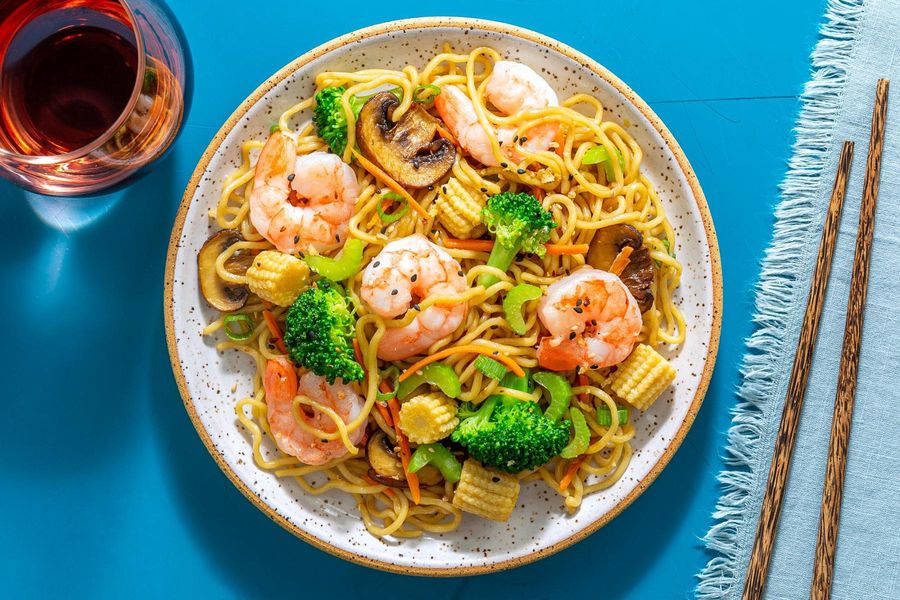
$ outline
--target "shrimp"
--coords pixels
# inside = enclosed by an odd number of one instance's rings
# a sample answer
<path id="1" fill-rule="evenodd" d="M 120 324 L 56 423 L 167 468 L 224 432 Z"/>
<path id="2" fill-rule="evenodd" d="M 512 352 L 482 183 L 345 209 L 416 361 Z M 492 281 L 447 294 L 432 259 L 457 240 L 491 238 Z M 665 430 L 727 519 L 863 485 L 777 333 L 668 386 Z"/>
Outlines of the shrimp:
<path id="1" fill-rule="evenodd" d="M 263 237 L 275 245 L 280 252 L 289 253 L 314 249 L 321 252 L 339 248 L 346 237 L 347 228 L 360 192 L 360 187 L 352 168 L 335 155 L 323 152 L 314 152 L 308 155 L 296 156 L 296 144 L 287 136 L 277 131 L 269 139 L 262 150 L 256 165 L 253 188 L 249 198 L 251 223 Z"/>
<path id="2" fill-rule="evenodd" d="M 411 308 L 418 310 L 417 304 L 429 296 L 460 294 L 468 288 L 467 281 L 459 263 L 444 250 L 429 241 L 420 233 L 389 242 L 366 268 L 363 274 L 360 296 L 376 314 L 386 318 L 393 318 L 403 315 Z M 431 305 L 423 310 L 406 326 L 387 329 L 378 348 L 378 357 L 386 361 L 401 360 L 420 353 L 455 330 L 462 322 L 469 307 L 464 301 L 449 307 Z"/>
<path id="3" fill-rule="evenodd" d="M 349 451 L 341 440 L 322 440 L 299 426 L 291 408 L 297 395 L 303 395 L 335 411 L 345 423 L 351 423 L 360 413 L 365 402 L 351 385 L 343 383 L 328 384 L 324 378 L 307 371 L 298 379 L 294 366 L 285 358 L 279 357 L 268 361 L 263 381 L 266 399 L 268 424 L 277 447 L 286 454 L 296 457 L 307 465 L 322 465 L 343 456 Z M 327 415 L 306 406 L 301 406 L 301 414 L 308 426 L 330 433 L 338 431 L 334 421 Z M 365 434 L 367 421 L 349 433 L 350 442 L 355 445 L 361 442 Z"/>
<path id="4" fill-rule="evenodd" d="M 537 110 L 558 105 L 558 98 L 549 84 L 528 66 L 510 61 L 498 61 L 486 83 L 485 96 L 499 111 L 508 116 L 524 111 Z M 442 119 L 459 142 L 460 146 L 474 158 L 487 166 L 498 166 L 499 162 L 493 153 L 490 138 L 479 121 L 472 100 L 459 88 L 446 85 L 435 99 L 435 105 Z M 533 153 L 548 149 L 559 129 L 559 123 L 551 122 L 530 127 L 522 139 L 515 141 L 516 127 L 500 127 L 496 133 L 501 145 L 501 150 L 506 157 L 517 162 L 523 158 L 517 147 Z"/>
<path id="5" fill-rule="evenodd" d="M 642 318 L 637 302 L 618 276 L 602 270 L 586 267 L 551 284 L 548 288 L 538 307 L 538 316 L 552 336 L 541 339 L 537 356 L 540 365 L 551 370 L 562 371 L 571 370 L 577 367 L 595 369 L 619 364 L 630 354 L 642 328 Z"/>

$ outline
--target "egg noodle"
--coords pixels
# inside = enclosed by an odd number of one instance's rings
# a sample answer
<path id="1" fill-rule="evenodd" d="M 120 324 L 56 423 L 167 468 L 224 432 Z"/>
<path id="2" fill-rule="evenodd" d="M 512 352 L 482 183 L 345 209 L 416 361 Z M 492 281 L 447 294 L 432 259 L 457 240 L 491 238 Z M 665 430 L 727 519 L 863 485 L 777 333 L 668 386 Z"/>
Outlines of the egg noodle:
<path id="1" fill-rule="evenodd" d="M 552 233 L 551 243 L 561 245 L 589 244 L 599 229 L 616 224 L 629 224 L 639 231 L 655 265 L 652 284 L 653 306 L 644 312 L 640 341 L 653 347 L 681 345 L 685 335 L 685 322 L 673 299 L 683 269 L 674 256 L 675 235 L 656 191 L 641 171 L 642 149 L 622 125 L 604 119 L 604 108 L 598 98 L 581 92 L 561 101 L 559 106 L 504 116 L 494 112 L 484 98 L 485 83 L 500 55 L 487 46 L 458 55 L 447 45 L 421 71 L 410 65 L 400 70 L 370 69 L 353 72 L 321 72 L 316 79 L 317 87 L 346 86 L 342 104 L 348 123 L 348 143 L 342 159 L 353 167 L 362 190 L 349 225 L 349 236 L 364 241 L 364 266 L 390 241 L 420 232 L 460 262 L 469 287 L 457 297 L 432 296 L 421 300 L 422 310 L 435 303 L 468 303 L 468 311 L 460 327 L 428 348 L 427 356 L 447 347 L 476 344 L 509 357 L 523 368 L 538 368 L 536 345 L 546 332 L 538 318 L 536 301 L 525 305 L 526 334 L 513 333 L 505 319 L 501 301 L 507 291 L 521 282 L 545 287 L 586 264 L 584 254 L 520 255 L 507 272 L 486 266 L 488 252 L 445 247 L 442 241 L 450 237 L 434 216 L 439 183 L 426 189 L 408 190 L 429 216 L 424 217 L 411 210 L 401 219 L 384 227 L 376 211 L 387 189 L 350 155 L 355 147 L 354 116 L 347 98 L 391 87 L 402 89 L 402 100 L 393 115 L 395 121 L 411 107 L 413 91 L 423 85 L 459 85 L 473 101 L 479 121 L 489 135 L 498 163 L 507 164 L 494 130 L 501 126 L 515 126 L 519 137 L 541 123 L 559 123 L 561 135 L 549 150 L 538 152 L 519 151 L 525 158 L 517 164 L 485 168 L 457 153 L 451 173 L 460 182 L 489 196 L 506 191 L 532 191 L 560 226 Z M 252 395 L 236 402 L 236 417 L 249 434 L 256 465 L 278 477 L 293 478 L 303 490 L 317 496 L 335 488 L 353 495 L 366 528 L 375 536 L 409 537 L 452 531 L 459 526 L 463 513 L 452 504 L 454 484 L 422 486 L 420 502 L 414 504 L 409 488 L 384 486 L 371 478 L 364 447 L 353 447 L 347 433 L 369 422 L 370 434 L 380 428 L 392 442 L 397 434 L 375 407 L 379 382 L 376 374 L 387 365 L 375 355 L 385 330 L 406 325 L 417 315 L 412 311 L 393 321 L 374 314 L 360 298 L 362 271 L 344 284 L 357 315 L 356 336 L 367 376 L 357 387 L 366 400 L 361 413 L 349 424 L 314 398 L 299 396 L 293 401 L 295 418 L 304 404 L 334 420 L 337 431 L 315 430 L 300 417 L 297 424 L 324 440 L 341 439 L 350 452 L 322 466 L 308 466 L 263 441 L 271 438 L 262 378 L 268 360 L 280 356 L 261 312 L 268 309 L 282 327 L 287 309 L 271 305 L 252 295 L 240 312 L 251 317 L 253 332 L 247 340 L 218 342 L 217 348 L 243 351 L 256 362 Z M 592 416 L 602 406 L 609 407 L 612 424 L 606 428 L 590 417 L 591 441 L 586 453 L 573 460 L 557 458 L 542 467 L 518 474 L 521 483 L 540 481 L 559 493 L 566 510 L 576 512 L 585 496 L 610 487 L 624 474 L 633 452 L 630 442 L 636 431 L 631 419 L 620 424 L 617 404 L 605 383 L 609 369 L 564 373 L 576 394 L 571 404 Z M 225 264 L 238 251 L 253 253 L 274 248 L 250 224 L 248 199 L 253 182 L 255 157 L 265 140 L 247 140 L 241 146 L 242 165 L 224 179 L 220 200 L 210 215 L 222 229 L 238 229 L 245 239 L 229 247 L 217 259 L 218 276 L 232 284 L 246 283 L 246 276 L 229 272 Z M 475 354 L 458 353 L 441 360 L 456 371 L 463 388 L 458 400 L 477 404 L 499 391 L 516 398 L 547 404 L 539 388 L 533 392 L 509 391 L 474 367 Z M 309 120 L 315 100 L 309 97 L 286 110 L 278 119 L 278 128 L 296 139 L 297 154 L 329 150 Z M 581 164 L 587 150 L 599 145 L 622 156 L 621 164 L 613 159 L 611 180 L 601 166 Z M 476 283 L 482 273 L 494 274 L 500 280 L 486 289 Z M 206 336 L 223 327 L 224 314 L 203 329 Z M 416 361 L 416 357 L 395 363 L 402 369 Z"/>

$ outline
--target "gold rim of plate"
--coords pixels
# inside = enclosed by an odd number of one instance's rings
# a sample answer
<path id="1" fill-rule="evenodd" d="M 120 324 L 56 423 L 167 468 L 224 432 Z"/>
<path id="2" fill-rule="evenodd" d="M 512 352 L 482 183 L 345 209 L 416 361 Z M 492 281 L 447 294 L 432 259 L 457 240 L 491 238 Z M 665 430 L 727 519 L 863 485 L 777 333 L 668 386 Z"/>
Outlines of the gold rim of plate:
<path id="1" fill-rule="evenodd" d="M 312 545 L 331 554 L 358 564 L 396 573 L 430 576 L 472 575 L 504 570 L 533 562 L 562 550 L 589 536 L 617 516 L 648 488 L 671 459 L 691 427 L 708 388 L 715 362 L 720 338 L 722 307 L 722 274 L 717 239 L 708 206 L 696 175 L 680 146 L 660 119 L 639 95 L 599 63 L 582 53 L 545 35 L 512 25 L 474 18 L 442 17 L 424 17 L 377 24 L 336 38 L 307 52 L 281 69 L 265 81 L 238 106 L 215 135 L 200 159 L 185 190 L 175 221 L 167 251 L 164 291 L 165 330 L 171 365 L 182 400 L 194 426 L 210 454 L 227 477 L 255 506 L 280 526 Z M 713 286 L 712 326 L 702 374 L 694 397 L 682 424 L 658 461 L 630 493 L 605 514 L 565 539 L 531 554 L 482 566 L 436 568 L 398 565 L 348 552 L 307 533 L 276 512 L 248 488 L 218 452 L 202 423 L 188 391 L 175 340 L 173 305 L 174 271 L 180 240 L 191 200 L 210 161 L 234 126 L 266 93 L 306 64 L 343 46 L 379 35 L 403 30 L 442 27 L 483 30 L 519 38 L 558 52 L 601 77 L 637 108 L 663 138 L 687 180 L 701 215 L 707 239 Z"/>

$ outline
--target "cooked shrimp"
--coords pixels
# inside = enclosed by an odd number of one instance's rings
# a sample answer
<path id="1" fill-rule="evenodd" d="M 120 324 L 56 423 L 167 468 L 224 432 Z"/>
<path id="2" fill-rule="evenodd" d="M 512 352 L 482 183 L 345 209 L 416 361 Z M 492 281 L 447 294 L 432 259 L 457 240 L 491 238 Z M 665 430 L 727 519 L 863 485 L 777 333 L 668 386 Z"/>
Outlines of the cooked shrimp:
<path id="1" fill-rule="evenodd" d="M 313 248 L 321 252 L 338 248 L 344 242 L 349 221 L 360 193 L 360 188 L 353 169 L 335 155 L 319 151 L 297 157 L 295 143 L 287 135 L 277 132 L 271 136 L 262 150 L 256 165 L 253 188 L 250 197 L 250 220 L 259 233 L 283 252 L 292 253 Z"/>
<path id="2" fill-rule="evenodd" d="M 583 268 L 551 284 L 539 304 L 538 316 L 552 336 L 543 338 L 538 348 L 538 360 L 541 366 L 555 371 L 567 371 L 578 367 L 595 369 L 619 364 L 630 354 L 641 330 L 642 318 L 637 302 L 617 275 L 593 268 Z"/>
<path id="3" fill-rule="evenodd" d="M 273 437 L 279 449 L 286 454 L 296 457 L 307 465 L 322 465 L 345 455 L 348 451 L 341 440 L 322 440 L 299 425 L 292 411 L 293 400 L 299 395 L 303 395 L 334 410 L 345 423 L 349 423 L 358 416 L 364 404 L 363 400 L 350 385 L 342 383 L 328 384 L 324 378 L 309 372 L 304 373 L 298 380 L 294 367 L 286 358 L 280 357 L 268 361 L 263 381 L 267 407 L 267 419 Z M 328 416 L 307 406 L 301 406 L 301 413 L 309 426 L 329 433 L 338 431 L 334 421 Z M 366 422 L 348 433 L 350 440 L 354 445 L 359 443 L 365 434 Z"/>
<path id="4" fill-rule="evenodd" d="M 416 305 L 428 296 L 460 294 L 466 290 L 467 282 L 459 263 L 444 250 L 429 241 L 420 233 L 389 242 L 364 270 L 360 296 L 376 314 L 386 318 L 399 317 L 411 309 L 417 310 Z M 401 360 L 420 353 L 458 327 L 466 315 L 467 304 L 462 302 L 451 307 L 429 306 L 420 313 L 405 327 L 388 328 L 378 347 L 378 357 L 384 360 Z"/>
<path id="5" fill-rule="evenodd" d="M 499 111 L 508 116 L 531 110 L 537 110 L 551 106 L 558 106 L 558 98 L 549 84 L 528 66 L 510 61 L 498 61 L 486 83 L 485 96 Z M 446 85 L 435 99 L 435 105 L 442 119 L 459 142 L 460 146 L 474 158 L 487 166 L 499 166 L 499 161 L 494 156 L 489 137 L 478 120 L 472 100 L 459 88 Z M 522 157 L 516 148 L 522 148 L 530 152 L 538 152 L 548 149 L 559 128 L 559 123 L 553 122 L 530 127 L 523 136 L 524 142 L 518 139 L 514 142 L 516 127 L 500 127 L 496 133 L 504 155 L 514 161 L 519 161 Z"/>

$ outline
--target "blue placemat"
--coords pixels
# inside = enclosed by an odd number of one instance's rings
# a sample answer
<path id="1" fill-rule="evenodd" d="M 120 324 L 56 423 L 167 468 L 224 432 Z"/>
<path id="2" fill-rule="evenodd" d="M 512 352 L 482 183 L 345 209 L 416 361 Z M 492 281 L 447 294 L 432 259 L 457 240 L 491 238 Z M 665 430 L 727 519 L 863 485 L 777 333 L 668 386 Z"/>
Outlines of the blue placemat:
<path id="1" fill-rule="evenodd" d="M 856 150 L 816 351 L 795 449 L 766 591 L 768 598 L 800 598 L 809 594 L 822 489 L 841 346 L 876 79 L 893 78 L 874 242 L 857 396 L 847 468 L 833 587 L 834 598 L 900 598 L 900 416 L 897 377 L 900 355 L 893 337 L 900 326 L 900 313 L 895 309 L 900 290 L 896 261 L 900 248 L 900 61 L 900 0 L 832 0 L 813 57 L 814 78 L 806 86 L 793 155 L 777 214 L 776 234 L 765 259 L 756 302 L 758 331 L 750 338 L 743 368 L 744 379 L 729 436 L 728 469 L 719 476 L 724 488 L 715 515 L 717 522 L 706 536 L 707 546 L 717 554 L 700 575 L 699 598 L 740 598 L 808 291 L 819 238 L 842 140 L 855 140 Z"/>

